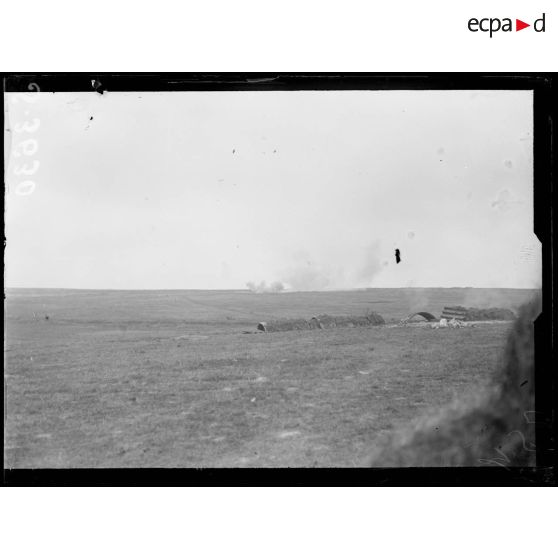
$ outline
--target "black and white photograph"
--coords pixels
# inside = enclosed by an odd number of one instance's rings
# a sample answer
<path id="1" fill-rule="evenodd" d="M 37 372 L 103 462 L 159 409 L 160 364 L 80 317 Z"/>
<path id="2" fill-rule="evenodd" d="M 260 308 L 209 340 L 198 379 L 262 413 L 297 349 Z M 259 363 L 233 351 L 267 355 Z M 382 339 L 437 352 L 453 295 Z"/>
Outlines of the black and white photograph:
<path id="1" fill-rule="evenodd" d="M 534 91 L 528 87 L 429 87 L 428 81 L 405 88 L 376 87 L 361 79 L 358 88 L 332 77 L 329 88 L 304 86 L 275 87 L 266 77 L 249 76 L 220 85 L 194 77 L 190 88 L 167 79 L 160 91 L 129 75 L 126 87 L 110 89 L 110 74 L 82 78 L 83 88 L 55 87 L 38 74 L 4 89 L 5 242 L 4 469 L 173 469 L 486 468 L 506 470 L 537 467 L 535 384 L 535 323 L 542 310 L 542 247 L 534 226 Z"/>

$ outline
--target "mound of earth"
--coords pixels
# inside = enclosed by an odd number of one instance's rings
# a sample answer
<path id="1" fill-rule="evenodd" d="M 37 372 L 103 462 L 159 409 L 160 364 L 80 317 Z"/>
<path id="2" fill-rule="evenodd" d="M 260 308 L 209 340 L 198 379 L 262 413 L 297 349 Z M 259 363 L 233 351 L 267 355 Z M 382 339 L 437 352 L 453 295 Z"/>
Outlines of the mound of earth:
<path id="1" fill-rule="evenodd" d="M 474 321 L 497 320 L 503 320 L 512 321 L 517 317 L 511 309 L 493 307 L 485 309 L 479 308 L 465 308 L 466 313 L 465 316 L 465 321 Z"/>
<path id="2" fill-rule="evenodd" d="M 340 327 L 358 327 L 374 325 L 381 325 L 385 324 L 384 318 L 379 314 L 375 312 L 369 312 L 365 315 L 355 316 L 335 316 L 323 314 L 313 317 L 309 320 L 299 319 L 284 319 L 265 322 L 260 322 L 257 327 L 258 331 L 269 332 L 274 332 L 309 329 L 328 329 Z"/>
<path id="3" fill-rule="evenodd" d="M 309 322 L 303 319 L 284 319 L 267 322 L 260 322 L 257 327 L 258 330 L 266 332 L 275 332 L 310 329 L 310 325 Z"/>

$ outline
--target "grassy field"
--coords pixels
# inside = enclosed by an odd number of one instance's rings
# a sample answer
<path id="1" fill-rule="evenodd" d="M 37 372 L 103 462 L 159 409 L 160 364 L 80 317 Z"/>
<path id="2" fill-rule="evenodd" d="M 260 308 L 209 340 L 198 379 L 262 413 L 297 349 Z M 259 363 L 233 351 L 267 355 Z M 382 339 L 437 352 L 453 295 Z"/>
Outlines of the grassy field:
<path id="1" fill-rule="evenodd" d="M 378 438 L 488 383 L 499 359 L 510 324 L 499 322 L 479 324 L 476 328 L 437 330 L 420 327 L 388 327 L 414 311 L 423 310 L 439 315 L 444 305 L 503 306 L 514 309 L 530 298 L 534 291 L 463 289 L 375 289 L 341 292 L 255 294 L 245 291 L 89 291 L 8 289 L 6 300 L 5 385 L 5 467 L 362 467 Z M 362 314 L 367 308 L 382 314 L 389 326 L 299 331 L 247 335 L 259 321 L 285 317 L 307 319 L 316 314 Z"/>

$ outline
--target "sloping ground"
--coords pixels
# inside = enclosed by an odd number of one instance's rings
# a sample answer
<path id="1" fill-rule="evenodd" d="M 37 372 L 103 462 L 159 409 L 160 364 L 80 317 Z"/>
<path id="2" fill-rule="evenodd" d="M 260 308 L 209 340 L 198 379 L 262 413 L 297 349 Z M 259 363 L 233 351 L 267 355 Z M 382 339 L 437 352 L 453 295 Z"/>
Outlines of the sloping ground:
<path id="1" fill-rule="evenodd" d="M 453 403 L 437 413 L 426 415 L 415 423 L 376 443 L 371 460 L 371 467 L 464 466 L 535 466 L 535 436 L 534 423 L 530 414 L 534 409 L 534 337 L 533 322 L 540 312 L 541 307 L 540 298 L 523 307 L 508 337 L 503 355 L 490 385 L 474 392 L 468 397 L 456 398 Z M 449 378 L 458 371 L 448 368 Z"/>

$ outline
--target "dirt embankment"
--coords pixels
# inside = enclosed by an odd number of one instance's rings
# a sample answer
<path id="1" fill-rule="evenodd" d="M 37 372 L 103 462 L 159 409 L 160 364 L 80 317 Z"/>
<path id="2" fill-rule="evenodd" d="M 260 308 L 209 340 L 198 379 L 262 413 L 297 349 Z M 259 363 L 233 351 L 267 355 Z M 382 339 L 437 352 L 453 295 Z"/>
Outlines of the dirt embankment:
<path id="1" fill-rule="evenodd" d="M 465 311 L 465 321 L 487 321 L 491 320 L 512 321 L 517 317 L 511 309 L 493 307 L 495 308 L 463 308 Z"/>
<path id="2" fill-rule="evenodd" d="M 521 308 L 519 316 L 510 333 L 497 371 L 489 388 L 481 390 L 466 399 L 457 399 L 450 405 L 439 412 L 425 416 L 416 422 L 380 441 L 374 449 L 370 463 L 372 467 L 445 466 L 535 466 L 534 394 L 534 321 L 540 312 L 542 301 L 538 298 Z M 448 376 L 452 375 L 452 370 L 447 370 Z"/>
<path id="3" fill-rule="evenodd" d="M 313 317 L 309 320 L 299 319 L 289 319 L 277 320 L 266 322 L 260 322 L 257 327 L 258 331 L 269 332 L 273 332 L 312 329 L 329 329 L 339 327 L 354 327 L 376 325 L 385 325 L 385 320 L 381 315 L 375 312 L 369 311 L 365 315 L 341 316 L 334 316 L 326 314 L 321 314 Z"/>

